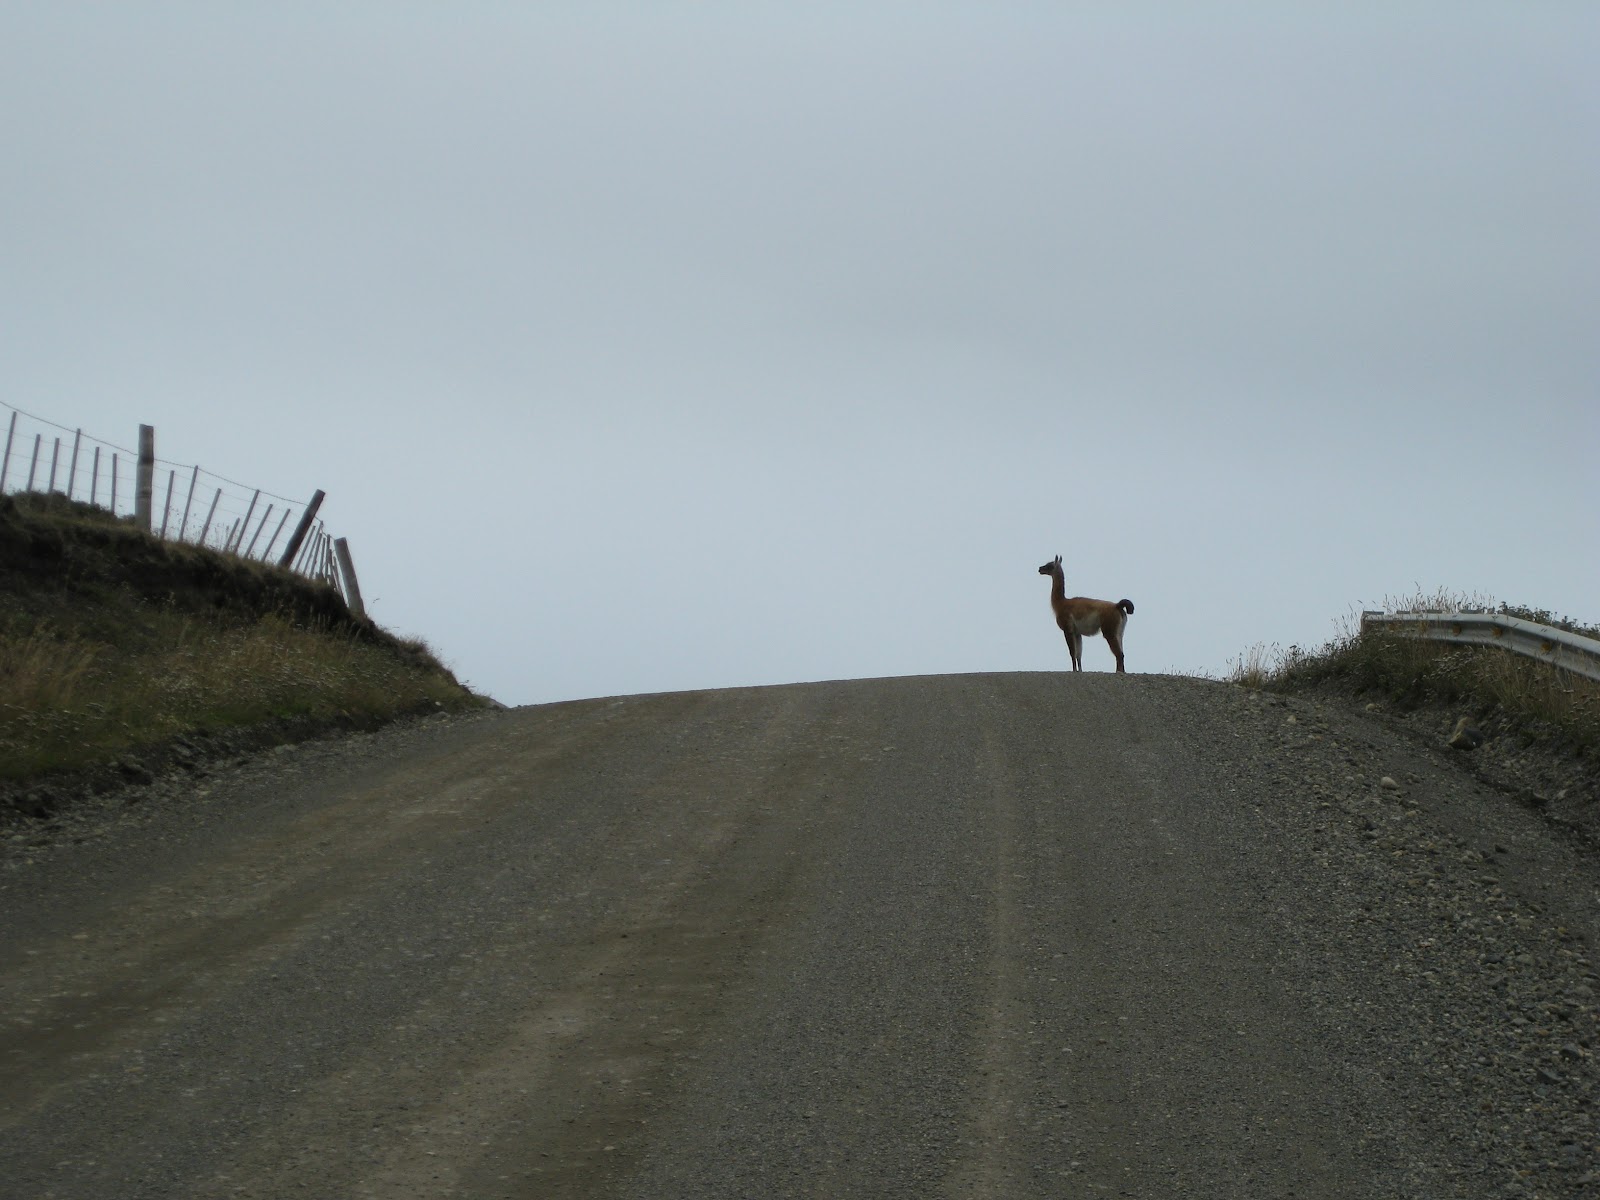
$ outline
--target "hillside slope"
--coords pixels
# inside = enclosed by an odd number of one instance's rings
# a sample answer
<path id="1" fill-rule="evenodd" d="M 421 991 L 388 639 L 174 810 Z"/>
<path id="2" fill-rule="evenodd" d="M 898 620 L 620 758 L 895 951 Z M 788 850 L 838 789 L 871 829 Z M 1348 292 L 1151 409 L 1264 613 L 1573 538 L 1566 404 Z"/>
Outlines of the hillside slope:
<path id="1" fill-rule="evenodd" d="M 148 536 L 126 520 L 58 496 L 0 497 L 0 815 L 46 816 L 76 796 L 146 779 L 167 764 L 199 766 L 209 759 L 343 728 L 371 728 L 408 713 L 482 705 L 421 643 L 405 641 L 351 614 L 337 592 L 282 569 Z"/>

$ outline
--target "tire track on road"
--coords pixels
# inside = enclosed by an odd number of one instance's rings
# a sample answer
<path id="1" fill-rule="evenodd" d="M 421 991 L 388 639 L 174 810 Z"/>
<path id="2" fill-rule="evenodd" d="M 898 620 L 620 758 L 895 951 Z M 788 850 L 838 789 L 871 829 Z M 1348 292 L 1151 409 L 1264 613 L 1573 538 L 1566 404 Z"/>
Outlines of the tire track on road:
<path id="1" fill-rule="evenodd" d="M 953 1168 L 944 1185 L 944 1194 L 953 1198 L 1016 1196 L 1021 1185 L 1016 1156 L 1019 1105 L 1026 1102 L 1028 1069 L 1027 1014 L 1019 991 L 1018 898 L 1017 846 L 1018 826 L 1016 779 L 1011 750 L 1002 738 L 1007 716 L 993 686 L 976 695 L 973 715 L 981 740 L 974 775 L 983 787 L 982 808 L 989 821 L 986 850 L 991 886 L 988 915 L 987 992 L 975 1037 L 967 1156 Z"/>

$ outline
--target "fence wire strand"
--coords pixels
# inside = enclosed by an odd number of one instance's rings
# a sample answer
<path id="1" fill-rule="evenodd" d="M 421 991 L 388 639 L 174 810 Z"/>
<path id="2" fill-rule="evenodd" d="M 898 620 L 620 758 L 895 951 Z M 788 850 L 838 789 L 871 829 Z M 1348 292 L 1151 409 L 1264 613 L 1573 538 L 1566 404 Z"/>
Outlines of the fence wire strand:
<path id="1" fill-rule="evenodd" d="M 197 466 L 155 458 L 150 505 L 152 535 L 266 562 L 283 554 L 306 503 L 245 484 Z M 57 494 L 101 508 L 119 517 L 135 517 L 139 453 L 121 445 L 33 414 L 0 400 L 0 494 Z M 332 545 L 320 521 L 313 525 L 291 565 L 297 572 L 344 590 L 325 544 Z"/>

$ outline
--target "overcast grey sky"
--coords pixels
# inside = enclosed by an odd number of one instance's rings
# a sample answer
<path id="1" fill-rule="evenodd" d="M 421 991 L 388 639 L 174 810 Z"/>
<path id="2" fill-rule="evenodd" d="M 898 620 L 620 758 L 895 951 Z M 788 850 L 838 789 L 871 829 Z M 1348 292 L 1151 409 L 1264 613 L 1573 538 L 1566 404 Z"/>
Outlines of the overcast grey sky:
<path id="1" fill-rule="evenodd" d="M 1222 671 L 1252 643 L 1319 645 L 1356 609 L 1438 586 L 1600 621 L 1600 7 L 1590 3 L 1187 4 L 41 3 L 4 0 L 0 24 L 0 400 L 127 446 L 152 423 L 160 455 L 293 498 L 324 488 L 329 531 L 349 539 L 373 615 L 395 631 L 424 636 L 463 678 L 509 704 L 618 693 L 895 674 L 1067 668 L 1037 565 L 1062 553 L 1069 592 L 1136 603 L 1125 638 L 1130 671 Z M 1085 646 L 1086 667 L 1113 665 L 1099 639 Z"/>

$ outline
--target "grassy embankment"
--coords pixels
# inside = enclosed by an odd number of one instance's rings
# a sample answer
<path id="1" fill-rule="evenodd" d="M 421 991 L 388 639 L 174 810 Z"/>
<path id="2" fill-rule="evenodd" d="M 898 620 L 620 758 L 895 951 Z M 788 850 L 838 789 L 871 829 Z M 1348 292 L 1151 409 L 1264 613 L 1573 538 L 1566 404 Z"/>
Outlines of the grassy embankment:
<path id="1" fill-rule="evenodd" d="M 1247 686 L 1290 691 L 1332 687 L 1406 709 L 1451 706 L 1565 754 L 1600 763 L 1600 685 L 1549 665 L 1493 647 L 1468 647 L 1389 634 L 1361 635 L 1354 617 L 1343 631 L 1319 650 L 1257 646 L 1240 657 L 1227 678 Z M 1443 592 L 1388 606 L 1389 611 L 1493 611 L 1600 639 L 1600 629 L 1557 617 L 1546 611 L 1453 596 Z"/>
<path id="2" fill-rule="evenodd" d="M 420 641 L 404 640 L 352 615 L 334 590 L 277 568 L 151 537 L 123 518 L 57 497 L 0 497 L 0 793 L 64 777 L 101 776 L 97 789 L 122 776 L 140 777 L 171 758 L 175 747 L 180 761 L 210 744 L 270 744 L 333 728 L 369 728 L 408 713 L 482 706 L 486 702 L 463 687 Z"/>

